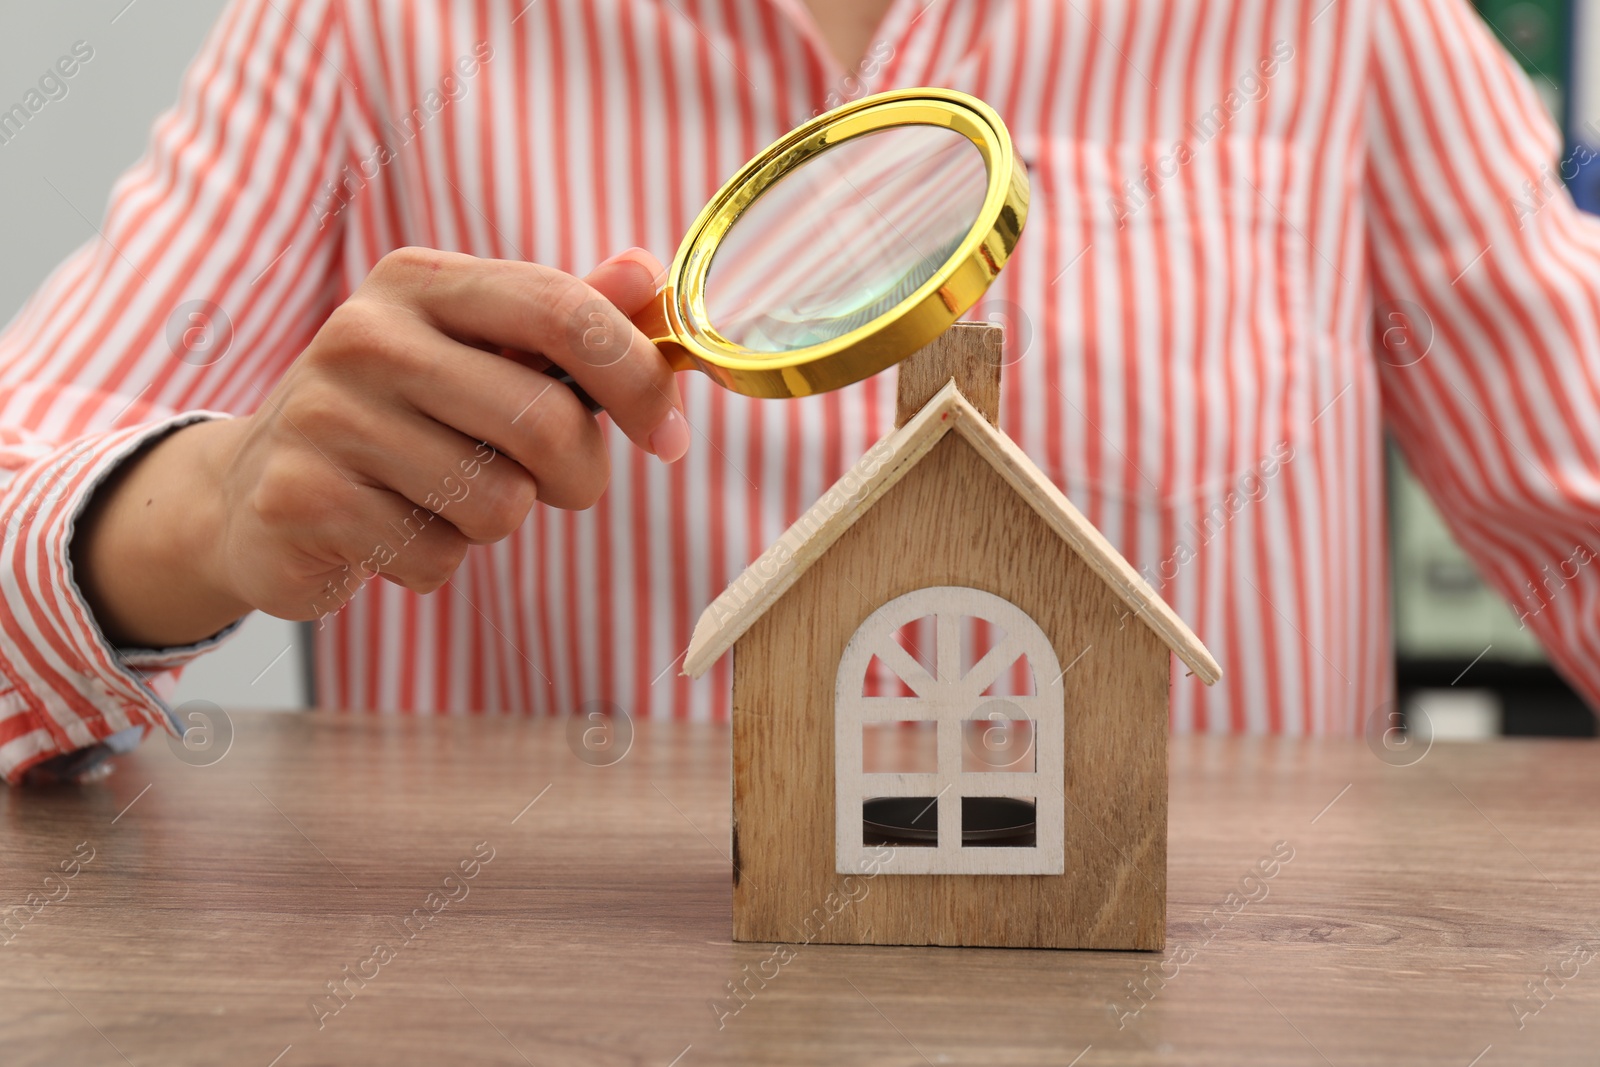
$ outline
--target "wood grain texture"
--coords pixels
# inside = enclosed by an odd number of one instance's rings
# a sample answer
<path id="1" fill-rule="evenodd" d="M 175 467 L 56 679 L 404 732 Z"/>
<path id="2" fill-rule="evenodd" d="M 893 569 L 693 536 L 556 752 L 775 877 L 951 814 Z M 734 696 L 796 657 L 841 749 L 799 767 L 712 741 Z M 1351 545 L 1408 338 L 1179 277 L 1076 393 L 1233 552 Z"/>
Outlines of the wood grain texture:
<path id="1" fill-rule="evenodd" d="M 1386 765 L 1360 740 L 1174 737 L 1166 954 L 807 945 L 731 944 L 727 728 L 708 724 L 640 724 L 627 757 L 607 768 L 578 761 L 561 720 L 235 713 L 232 751 L 213 768 L 182 765 L 157 738 L 105 779 L 73 788 L 0 790 L 0 908 L 20 904 L 84 841 L 97 851 L 69 888 L 0 948 L 0 1061 L 11 1067 L 268 1067 L 441 1064 L 516 1067 L 704 1067 L 969 1064 L 1008 1067 L 1120 1067 L 1449 1067 L 1592 1063 L 1600 1035 L 1600 958 L 1558 984 L 1521 1027 L 1509 1006 L 1598 935 L 1600 911 L 1600 744 L 1512 739 L 1479 745 L 1438 744 L 1415 766 Z M 367 954 L 482 840 L 498 850 L 460 899 L 319 1030 L 306 999 Z M 1294 854 L 1269 880 L 1244 880 L 1281 840 Z"/>
<path id="2" fill-rule="evenodd" d="M 947 384 L 953 380 L 961 393 L 991 424 L 998 425 L 1004 334 L 1003 327 L 986 323 L 958 322 L 937 339 L 900 363 L 898 369 L 895 427 L 903 426 Z"/>
<path id="3" fill-rule="evenodd" d="M 737 863 L 733 933 L 736 940 L 1160 950 L 1164 938 L 1168 652 L 1154 631 L 1131 622 L 1118 595 L 960 435 L 949 434 L 847 531 L 742 638 L 734 652 L 734 820 Z M 849 637 L 878 606 L 913 590 L 936 585 L 971 585 L 1007 600 L 1038 622 L 1063 666 L 1065 796 L 1037 798 L 1065 808 L 1065 875 L 897 875 L 888 860 L 862 892 L 859 879 L 835 873 L 833 701 L 836 672 Z M 829 900 L 853 900 L 836 914 Z"/>

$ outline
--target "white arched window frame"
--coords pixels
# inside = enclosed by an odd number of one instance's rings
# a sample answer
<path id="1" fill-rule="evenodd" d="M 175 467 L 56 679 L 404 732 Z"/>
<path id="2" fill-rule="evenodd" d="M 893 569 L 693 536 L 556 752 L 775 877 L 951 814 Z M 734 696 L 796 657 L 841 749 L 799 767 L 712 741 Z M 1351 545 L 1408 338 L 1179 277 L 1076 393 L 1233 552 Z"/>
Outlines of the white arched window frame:
<path id="1" fill-rule="evenodd" d="M 870 615 L 850 639 L 839 664 L 835 693 L 836 872 L 857 873 L 867 869 L 882 849 L 863 845 L 863 805 L 868 798 L 898 796 L 937 797 L 938 840 L 932 847 L 898 847 L 884 874 L 1059 874 L 1064 872 L 1064 709 L 1062 672 L 1050 640 L 1029 615 L 999 596 L 969 587 L 939 586 L 920 589 L 889 601 Z M 1033 771 L 963 771 L 963 720 L 977 718 L 986 690 L 1024 654 L 1034 674 L 1033 695 L 1006 697 L 1031 722 L 1035 755 Z M 863 730 L 871 722 L 935 721 L 938 768 L 932 773 L 867 773 L 863 767 Z M 961 845 L 961 797 L 1034 797 L 1035 844 L 1026 847 Z M 963 616 L 986 620 L 1004 634 L 980 661 L 962 674 L 961 629 Z M 905 649 L 895 636 L 907 623 L 933 617 L 932 675 Z M 892 697 L 864 696 L 867 673 L 875 655 L 916 694 Z"/>

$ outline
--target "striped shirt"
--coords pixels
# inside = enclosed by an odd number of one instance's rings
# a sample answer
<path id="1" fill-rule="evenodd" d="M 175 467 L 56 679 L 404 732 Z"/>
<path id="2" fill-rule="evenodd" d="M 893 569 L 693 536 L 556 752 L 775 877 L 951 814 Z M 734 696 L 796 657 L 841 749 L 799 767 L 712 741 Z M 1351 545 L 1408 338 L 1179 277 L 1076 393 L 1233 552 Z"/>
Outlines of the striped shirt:
<path id="1" fill-rule="evenodd" d="M 1600 569 L 1572 562 L 1600 543 L 1600 225 L 1580 216 L 1557 185 L 1559 140 L 1534 91 L 1461 0 L 895 0 L 860 68 L 842 71 L 801 0 L 235 0 L 210 35 L 142 159 L 114 186 L 101 234 L 61 264 L 0 337 L 0 767 L 6 774 L 136 725 L 161 725 L 171 671 L 206 648 L 116 651 L 106 645 L 70 576 L 71 523 L 95 482 L 142 440 L 197 412 L 248 413 L 385 251 L 409 244 L 546 263 L 578 274 L 632 243 L 668 260 L 699 207 L 745 159 L 812 114 L 864 92 L 930 83 L 975 93 L 1001 112 L 1031 173 L 1032 211 L 1018 253 L 976 314 L 1010 329 L 1000 423 L 1191 624 L 1227 671 L 1213 690 L 1176 671 L 1172 715 L 1176 731 L 1350 734 L 1393 699 L 1381 441 L 1391 430 L 1462 543 L 1584 693 L 1600 699 Z M 427 598 L 375 581 L 316 631 L 317 703 L 349 709 L 565 714 L 604 699 L 637 717 L 723 720 L 730 706 L 729 663 L 692 682 L 677 669 L 697 613 L 893 423 L 893 374 L 801 401 L 751 401 L 689 374 L 681 380 L 695 441 L 686 460 L 667 468 L 611 432 L 614 478 L 600 505 L 584 514 L 538 509 L 512 538 L 473 550 L 450 585 Z"/>

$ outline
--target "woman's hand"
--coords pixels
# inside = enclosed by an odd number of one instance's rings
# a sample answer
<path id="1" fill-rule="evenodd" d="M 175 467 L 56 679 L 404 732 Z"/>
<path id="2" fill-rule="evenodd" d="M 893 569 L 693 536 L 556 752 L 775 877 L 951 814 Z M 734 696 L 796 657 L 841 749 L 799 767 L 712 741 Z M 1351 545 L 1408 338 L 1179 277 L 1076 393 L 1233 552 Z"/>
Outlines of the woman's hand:
<path id="1" fill-rule="evenodd" d="M 126 463 L 94 496 L 74 535 L 75 575 L 108 638 L 120 645 L 158 647 L 199 641 L 252 609 L 299 621 L 335 612 L 367 581 L 380 576 L 417 592 L 432 592 L 450 579 L 470 544 L 495 542 L 517 529 L 536 502 L 573 510 L 593 506 L 608 482 L 609 462 L 599 424 L 574 393 L 541 371 L 554 364 L 565 370 L 636 444 L 670 462 L 684 455 L 690 440 L 672 370 L 661 353 L 627 321 L 652 298 L 661 264 L 638 248 L 607 261 L 583 279 L 537 265 L 410 248 L 388 254 L 324 326 L 252 416 L 199 423 L 173 433 Z"/>

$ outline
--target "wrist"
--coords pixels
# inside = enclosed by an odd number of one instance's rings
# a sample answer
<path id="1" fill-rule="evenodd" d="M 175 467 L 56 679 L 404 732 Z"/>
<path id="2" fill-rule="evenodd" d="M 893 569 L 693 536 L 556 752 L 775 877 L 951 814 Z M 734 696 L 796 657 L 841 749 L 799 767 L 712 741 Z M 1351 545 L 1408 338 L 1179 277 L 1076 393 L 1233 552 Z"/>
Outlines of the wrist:
<path id="1" fill-rule="evenodd" d="M 164 561 L 169 570 L 191 569 L 193 575 L 186 594 L 216 622 L 202 638 L 249 613 L 254 606 L 240 596 L 235 580 L 236 572 L 227 555 L 229 543 L 229 474 L 239 442 L 249 426 L 246 417 L 208 420 L 187 426 L 169 438 L 173 450 L 153 471 L 163 488 L 172 489 L 171 506 L 155 516 L 150 531 L 159 533 L 168 553 Z"/>
<path id="2" fill-rule="evenodd" d="M 234 595 L 222 556 L 225 537 L 224 475 L 239 432 L 234 419 L 194 422 L 160 438 L 123 460 L 118 469 L 96 488 L 74 527 L 72 550 L 75 579 L 105 636 L 114 646 L 159 648 L 190 645 L 211 636 L 248 612 L 251 606 Z"/>

